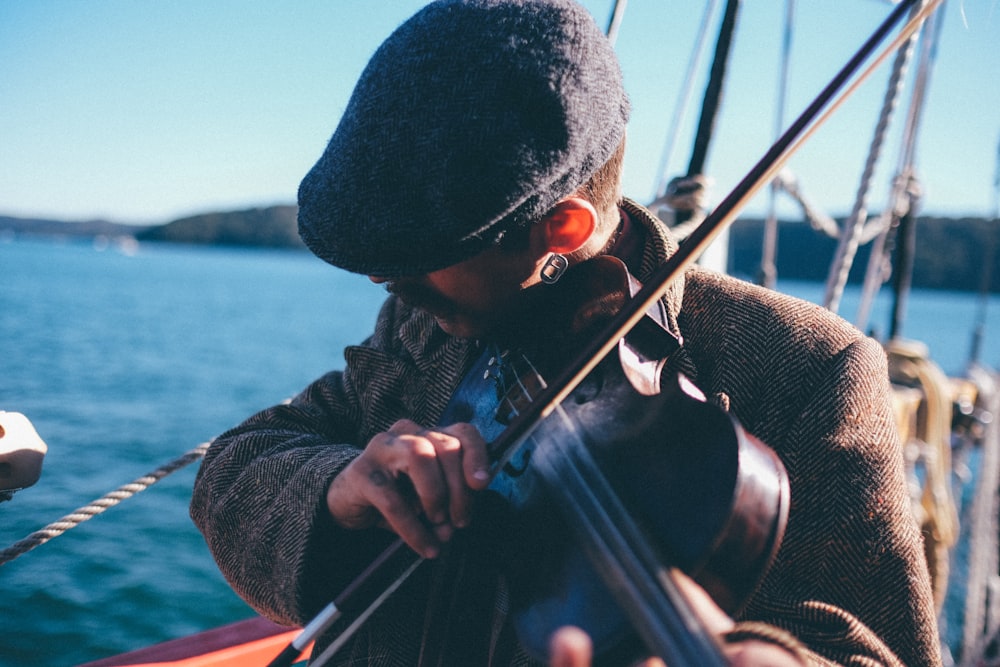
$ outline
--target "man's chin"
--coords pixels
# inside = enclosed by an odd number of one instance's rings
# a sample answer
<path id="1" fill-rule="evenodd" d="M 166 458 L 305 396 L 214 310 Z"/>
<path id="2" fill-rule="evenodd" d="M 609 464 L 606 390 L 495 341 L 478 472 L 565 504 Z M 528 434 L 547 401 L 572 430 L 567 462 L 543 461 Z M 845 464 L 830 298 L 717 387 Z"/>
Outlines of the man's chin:
<path id="1" fill-rule="evenodd" d="M 446 333 L 454 337 L 463 338 L 478 338 L 482 336 L 484 332 L 481 327 L 478 327 L 464 318 L 458 317 L 438 315 L 433 315 L 439 327 Z"/>
<path id="2" fill-rule="evenodd" d="M 466 313 L 430 313 L 440 328 L 449 335 L 458 338 L 476 339 L 484 341 L 498 341 L 498 330 L 504 328 L 501 324 L 488 317 L 476 317 Z"/>
<path id="3" fill-rule="evenodd" d="M 458 338 L 475 339 L 486 342 L 490 342 L 505 346 L 518 346 L 524 344 L 525 329 L 521 327 L 511 327 L 505 326 L 501 323 L 490 323 L 459 317 L 447 317 L 435 315 L 434 317 L 440 329 L 449 335 Z"/>

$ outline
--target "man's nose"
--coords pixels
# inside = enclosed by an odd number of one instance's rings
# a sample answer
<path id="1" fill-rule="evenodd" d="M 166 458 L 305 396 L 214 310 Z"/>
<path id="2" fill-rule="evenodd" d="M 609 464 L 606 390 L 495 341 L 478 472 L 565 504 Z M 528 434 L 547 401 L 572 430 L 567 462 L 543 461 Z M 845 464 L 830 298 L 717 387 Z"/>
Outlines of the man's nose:
<path id="1" fill-rule="evenodd" d="M 382 284 L 390 281 L 392 278 L 381 276 L 368 275 L 370 281 L 376 284 Z"/>

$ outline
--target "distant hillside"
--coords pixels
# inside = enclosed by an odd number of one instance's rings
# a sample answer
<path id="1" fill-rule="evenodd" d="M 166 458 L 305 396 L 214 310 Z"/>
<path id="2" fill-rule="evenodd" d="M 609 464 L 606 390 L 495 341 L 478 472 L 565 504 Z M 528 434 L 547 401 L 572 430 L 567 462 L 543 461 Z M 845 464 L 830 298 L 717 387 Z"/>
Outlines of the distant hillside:
<path id="1" fill-rule="evenodd" d="M 19 235 L 91 238 L 99 236 L 129 236 L 141 241 L 156 241 L 178 243 L 258 247 L 305 248 L 297 233 L 297 207 L 293 205 L 278 205 L 270 207 L 208 213 L 186 217 L 163 224 L 141 226 L 120 224 L 102 220 L 76 222 L 45 219 L 35 219 L 0 216 L 0 233 Z"/>
<path id="2" fill-rule="evenodd" d="M 24 218 L 5 216 L 0 216 L 0 233 L 34 236 L 46 236 L 91 238 L 99 236 L 115 237 L 120 236 L 132 236 L 148 228 L 148 226 L 129 225 L 100 220 L 72 222 L 48 219 Z"/>
<path id="3" fill-rule="evenodd" d="M 297 233 L 297 206 L 277 205 L 270 207 L 208 213 L 183 218 L 162 225 L 139 227 L 100 220 L 81 222 L 29 219 L 0 216 L 0 236 L 15 234 L 91 237 L 100 236 L 133 236 L 141 241 L 305 249 Z M 975 291 L 979 289 L 983 266 L 997 230 L 992 222 L 981 218 L 948 218 L 927 216 L 918 219 L 917 244 L 913 285 L 919 287 Z M 779 226 L 777 257 L 779 279 L 825 281 L 838 242 L 816 231 L 805 223 L 784 221 Z M 759 270 L 763 225 L 762 219 L 744 218 L 733 224 L 730 235 L 729 272 L 754 281 Z M 859 282 L 866 268 L 870 245 L 860 247 L 851 275 L 851 282 Z M 992 259 L 992 291 L 1000 293 L 1000 252 L 1000 248 Z"/>
<path id="4" fill-rule="evenodd" d="M 255 208 L 247 210 L 209 213 L 187 217 L 159 226 L 147 229 L 137 234 L 136 238 L 141 241 L 160 241 L 182 243 L 261 247 L 304 248 L 297 231 L 297 207 L 293 205 L 279 205 L 263 208 Z"/>
<path id="5" fill-rule="evenodd" d="M 968 291 L 979 291 L 985 261 L 999 231 L 993 222 L 980 218 L 948 218 L 927 216 L 917 219 L 913 286 Z M 814 230 L 807 223 L 786 221 L 779 224 L 777 248 L 777 273 L 779 278 L 813 281 L 825 281 L 839 241 Z M 760 219 L 741 219 L 734 224 L 730 233 L 729 271 L 741 277 L 755 279 L 759 270 L 764 221 Z M 850 276 L 850 282 L 860 283 L 866 270 L 871 243 L 859 248 Z M 1000 292 L 1000 247 L 993 259 L 991 292 Z"/>

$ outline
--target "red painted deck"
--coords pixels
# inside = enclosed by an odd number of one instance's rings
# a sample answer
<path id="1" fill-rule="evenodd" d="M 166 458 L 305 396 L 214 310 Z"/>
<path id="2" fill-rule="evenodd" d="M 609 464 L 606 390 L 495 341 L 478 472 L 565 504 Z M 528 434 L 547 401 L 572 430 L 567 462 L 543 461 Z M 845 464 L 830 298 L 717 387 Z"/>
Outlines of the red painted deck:
<path id="1" fill-rule="evenodd" d="M 226 625 L 204 632 L 88 663 L 79 667 L 242 667 L 265 666 L 287 646 L 301 629 L 281 626 L 259 617 Z"/>

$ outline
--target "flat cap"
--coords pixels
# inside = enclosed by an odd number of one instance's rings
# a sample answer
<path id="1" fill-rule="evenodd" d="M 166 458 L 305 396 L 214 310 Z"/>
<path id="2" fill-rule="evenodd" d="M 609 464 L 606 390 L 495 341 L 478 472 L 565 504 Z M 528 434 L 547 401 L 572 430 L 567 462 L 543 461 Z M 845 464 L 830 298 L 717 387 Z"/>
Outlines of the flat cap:
<path id="1" fill-rule="evenodd" d="M 414 275 L 436 270 L 468 259 L 493 245 L 510 229 L 537 221 L 560 199 L 571 194 L 611 157 L 624 135 L 630 108 L 613 48 L 585 8 L 570 0 L 444 0 L 428 5 L 394 31 L 370 59 L 323 154 L 299 187 L 299 232 L 307 246 L 324 261 L 353 272 L 382 276 Z"/>

